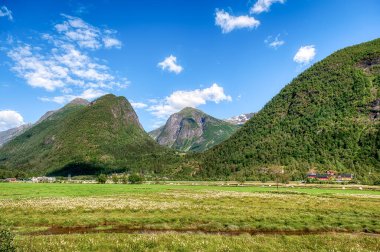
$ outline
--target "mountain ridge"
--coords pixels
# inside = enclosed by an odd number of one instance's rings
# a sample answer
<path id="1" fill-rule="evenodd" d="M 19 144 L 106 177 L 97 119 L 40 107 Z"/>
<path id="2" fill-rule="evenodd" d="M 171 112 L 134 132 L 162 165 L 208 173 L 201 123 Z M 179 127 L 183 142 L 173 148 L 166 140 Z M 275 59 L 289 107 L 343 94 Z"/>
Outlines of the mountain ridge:
<path id="1" fill-rule="evenodd" d="M 17 137 L 0 149 L 0 167 L 6 170 L 20 170 L 27 173 L 40 175 L 47 174 L 57 175 L 78 174 L 90 174 L 115 170 L 142 171 L 146 170 L 160 172 L 165 170 L 165 158 L 175 158 L 174 152 L 159 145 L 144 131 L 133 108 L 125 97 L 120 97 L 110 94 L 101 97 L 90 103 L 77 102 L 69 103 Z"/>
<path id="2" fill-rule="evenodd" d="M 148 133 L 154 139 L 161 145 L 173 148 L 174 149 L 182 151 L 188 151 L 199 152 L 212 147 L 228 138 L 231 134 L 237 130 L 236 126 L 227 122 L 215 118 L 198 109 L 187 107 L 170 116 L 165 125 Z"/>

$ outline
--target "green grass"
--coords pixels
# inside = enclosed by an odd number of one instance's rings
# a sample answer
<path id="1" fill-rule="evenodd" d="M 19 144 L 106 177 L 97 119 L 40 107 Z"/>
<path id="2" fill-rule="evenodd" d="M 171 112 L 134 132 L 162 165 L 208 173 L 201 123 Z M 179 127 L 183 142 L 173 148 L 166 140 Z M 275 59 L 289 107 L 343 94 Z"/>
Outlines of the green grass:
<path id="1" fill-rule="evenodd" d="M 179 185 L 157 184 L 142 184 L 138 185 L 110 184 L 57 184 L 59 183 L 49 184 L 21 183 L 0 183 L 0 199 L 36 198 L 41 197 L 63 197 L 67 196 L 71 197 L 102 196 L 108 196 L 124 195 L 128 193 L 155 193 L 176 190 L 190 190 L 196 192 L 206 190 L 242 192 L 264 192 L 297 193 L 303 193 L 311 195 L 332 194 L 363 194 L 380 195 L 380 188 L 377 190 L 344 189 L 338 188 L 324 188 L 308 187 L 302 188 L 280 187 L 277 189 L 274 185 L 270 187 L 269 185 L 262 184 L 265 186 L 228 186 L 206 185 Z"/>
<path id="2" fill-rule="evenodd" d="M 196 186 L 186 185 L 162 185 L 144 184 L 140 185 L 106 184 L 34 184 L 22 183 L 18 184 L 4 183 L 0 186 L 0 223 L 11 226 L 17 237 L 16 242 L 21 250 L 43 251 L 72 250 L 75 243 L 77 250 L 128 250 L 141 251 L 145 248 L 154 251 L 171 250 L 188 251 L 194 248 L 207 251 L 226 251 L 255 250 L 260 247 L 264 251 L 284 251 L 283 245 L 291 242 L 287 251 L 316 250 L 316 246 L 320 246 L 320 251 L 328 251 L 331 246 L 339 251 L 350 251 L 345 242 L 365 251 L 376 251 L 379 245 L 379 236 L 366 236 L 360 232 L 380 233 L 380 190 L 365 190 L 322 188 L 298 188 L 248 187 L 233 187 L 209 185 Z M 79 227 L 85 227 L 100 233 L 56 235 L 48 236 L 46 232 L 52 229 L 65 230 L 74 230 Z M 130 229 L 145 230 L 193 231 L 190 233 L 176 233 L 130 234 Z M 248 235 L 230 236 L 225 234 L 237 234 L 255 231 L 261 232 L 266 235 L 252 236 Z M 272 235 L 279 232 L 288 233 L 304 233 L 310 235 Z M 111 228 L 123 234 L 102 233 Z M 196 233 L 201 232 L 224 232 L 223 235 Z M 336 232 L 334 242 L 328 232 Z M 42 232 L 37 236 L 31 235 L 37 231 Z"/>
<path id="3" fill-rule="evenodd" d="M 18 237 L 17 242 L 20 251 L 36 251 L 40 252 L 45 251 L 132 251 L 136 252 L 143 251 L 236 251 L 276 251 L 280 252 L 299 251 L 318 251 L 322 252 L 326 251 L 363 251 L 380 251 L 380 245 L 379 238 L 376 237 L 344 235 L 277 236 L 251 236 L 245 235 L 234 237 L 227 237 L 215 235 L 184 235 L 170 234 L 160 235 L 152 234 L 146 235 L 142 234 L 138 235 L 118 234 L 87 234 L 85 235 L 66 235 L 43 237 L 44 236 L 30 237 Z"/>

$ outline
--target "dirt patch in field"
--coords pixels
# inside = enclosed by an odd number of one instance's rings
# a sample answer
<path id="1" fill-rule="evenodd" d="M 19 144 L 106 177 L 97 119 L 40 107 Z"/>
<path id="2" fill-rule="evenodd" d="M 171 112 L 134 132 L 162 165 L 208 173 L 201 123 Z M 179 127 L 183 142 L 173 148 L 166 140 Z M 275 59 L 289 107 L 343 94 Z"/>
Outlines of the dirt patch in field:
<path id="1" fill-rule="evenodd" d="M 141 234 L 152 234 L 169 233 L 192 234 L 208 234 L 215 235 L 236 236 L 245 234 L 254 235 L 293 235 L 297 236 L 304 235 L 308 235 L 342 233 L 350 234 L 354 235 L 358 235 L 362 234 L 374 236 L 380 236 L 380 233 L 375 232 L 371 232 L 367 230 L 363 230 L 362 232 L 355 232 L 344 230 L 256 230 L 225 230 L 213 231 L 201 229 L 165 229 L 143 228 L 133 228 L 126 226 L 81 226 L 67 227 L 55 226 L 47 229 L 33 232 L 23 233 L 25 235 L 51 235 L 74 234 L 101 233 L 118 233 Z"/>

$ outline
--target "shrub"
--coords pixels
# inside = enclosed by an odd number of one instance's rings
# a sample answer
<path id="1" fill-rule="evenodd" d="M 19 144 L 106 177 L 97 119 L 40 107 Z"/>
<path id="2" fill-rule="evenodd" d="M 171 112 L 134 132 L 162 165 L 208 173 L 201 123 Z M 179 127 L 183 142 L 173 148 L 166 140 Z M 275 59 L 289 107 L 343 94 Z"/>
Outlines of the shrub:
<path id="1" fill-rule="evenodd" d="M 7 229 L 0 228 L 0 252 L 11 252 L 16 251 L 14 244 L 14 235 Z"/>
<path id="2" fill-rule="evenodd" d="M 119 180 L 117 176 L 118 175 L 112 175 L 112 179 L 113 183 L 118 184 Z"/>
<path id="3" fill-rule="evenodd" d="M 107 180 L 107 176 L 104 174 L 100 174 L 97 178 L 98 183 L 103 184 L 105 184 Z"/>
<path id="4" fill-rule="evenodd" d="M 141 184 L 143 181 L 143 177 L 138 174 L 132 174 L 128 177 L 128 181 L 132 184 Z"/>
<path id="5" fill-rule="evenodd" d="M 128 177 L 124 174 L 121 179 L 121 180 L 123 184 L 127 184 L 128 182 Z"/>

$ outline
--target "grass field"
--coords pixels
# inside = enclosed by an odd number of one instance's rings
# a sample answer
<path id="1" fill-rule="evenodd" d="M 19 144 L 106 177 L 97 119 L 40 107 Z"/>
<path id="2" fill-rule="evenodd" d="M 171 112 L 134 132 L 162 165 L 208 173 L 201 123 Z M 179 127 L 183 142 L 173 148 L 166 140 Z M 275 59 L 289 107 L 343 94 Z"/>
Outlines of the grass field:
<path id="1" fill-rule="evenodd" d="M 21 251 L 109 251 L 113 250 L 128 251 L 165 251 L 169 250 L 186 251 L 256 251 L 380 251 L 380 191 L 333 188 L 303 188 L 247 187 L 237 187 L 176 185 L 68 184 L 52 184 L 2 183 L 0 187 L 0 221 L 3 225 L 10 226 L 16 235 L 16 246 Z"/>

